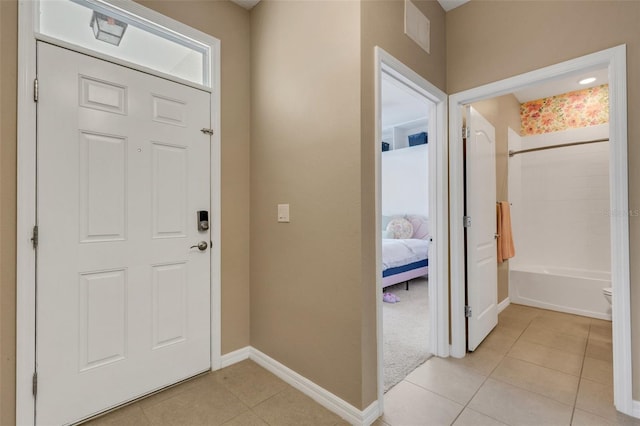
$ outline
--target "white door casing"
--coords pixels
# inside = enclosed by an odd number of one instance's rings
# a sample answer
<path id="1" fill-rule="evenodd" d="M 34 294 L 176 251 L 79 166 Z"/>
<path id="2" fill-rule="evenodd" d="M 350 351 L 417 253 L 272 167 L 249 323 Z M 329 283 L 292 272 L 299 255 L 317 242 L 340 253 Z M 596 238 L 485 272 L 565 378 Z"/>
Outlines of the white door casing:
<path id="1" fill-rule="evenodd" d="M 429 119 L 433 126 L 434 133 L 430 134 L 429 163 L 430 174 L 429 187 L 430 228 L 433 241 L 429 250 L 429 297 L 430 349 L 436 356 L 445 357 L 449 356 L 449 324 L 448 291 L 449 278 L 448 265 L 449 242 L 448 199 L 447 184 L 448 180 L 447 117 L 447 95 L 442 91 L 378 46 L 374 48 L 375 60 L 375 137 L 370 143 L 376 143 L 375 167 L 376 171 L 375 187 L 376 195 L 376 241 L 381 241 L 381 184 L 380 180 L 381 152 L 376 141 L 381 140 L 381 80 L 383 72 L 388 73 L 408 85 L 434 103 Z M 375 285 L 377 318 L 376 318 L 378 357 L 378 384 L 383 383 L 383 354 L 382 299 L 378 293 L 379 286 Z M 384 386 L 378 385 L 377 415 L 382 414 L 384 407 Z M 381 272 L 381 243 L 376 245 L 376 270 Z M 383 276 L 379 273 L 378 280 Z"/>
<path id="2" fill-rule="evenodd" d="M 628 182 L 627 51 L 625 43 L 617 46 L 548 66 L 518 75 L 452 94 L 449 99 L 450 158 L 450 213 L 452 220 L 450 224 L 451 262 L 451 355 L 457 357 L 464 357 L 466 334 L 464 316 L 464 264 L 463 260 L 464 245 L 462 216 L 463 212 L 462 146 L 459 131 L 462 125 L 462 105 L 510 93 L 555 79 L 579 74 L 604 67 L 608 68 L 609 78 L 610 141 L 610 211 L 623 212 L 629 211 L 629 187 Z M 640 403 L 633 398 L 633 391 L 630 286 L 629 215 L 611 215 L 611 253 L 613 298 L 612 305 L 613 348 L 614 370 L 613 375 L 614 403 L 618 411 L 640 418 Z"/>
<path id="3" fill-rule="evenodd" d="M 38 107 L 38 214 L 39 236 L 37 279 L 37 353 L 38 391 L 36 409 L 39 424 L 63 424 L 76 421 L 193 375 L 210 369 L 210 251 L 190 247 L 203 240 L 210 245 L 210 231 L 197 231 L 196 210 L 210 210 L 210 137 L 199 130 L 210 125 L 210 94 L 45 43 L 38 43 L 38 72 L 40 92 Z"/>
<path id="4" fill-rule="evenodd" d="M 467 215 L 470 219 L 470 226 L 466 227 L 467 249 L 467 296 L 468 304 L 471 309 L 471 316 L 467 318 L 468 326 L 468 350 L 473 351 L 497 324 L 497 263 L 496 228 L 496 163 L 495 154 L 496 148 L 494 127 L 472 107 L 468 106 L 466 115 L 468 131 L 466 142 L 466 193 Z"/>

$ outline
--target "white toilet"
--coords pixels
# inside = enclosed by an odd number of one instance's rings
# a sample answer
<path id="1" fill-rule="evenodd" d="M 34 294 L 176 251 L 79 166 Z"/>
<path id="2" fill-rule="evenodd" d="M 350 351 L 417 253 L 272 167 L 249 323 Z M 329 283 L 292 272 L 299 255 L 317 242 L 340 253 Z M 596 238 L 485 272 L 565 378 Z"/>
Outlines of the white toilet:
<path id="1" fill-rule="evenodd" d="M 612 303 L 612 288 L 610 287 L 608 288 L 602 288 L 603 294 L 609 304 L 610 306 Z"/>

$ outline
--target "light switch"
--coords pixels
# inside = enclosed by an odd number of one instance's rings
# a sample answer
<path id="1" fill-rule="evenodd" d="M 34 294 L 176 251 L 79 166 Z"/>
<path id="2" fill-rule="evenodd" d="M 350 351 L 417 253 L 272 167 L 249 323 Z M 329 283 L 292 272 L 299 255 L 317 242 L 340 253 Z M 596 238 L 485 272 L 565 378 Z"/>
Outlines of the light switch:
<path id="1" fill-rule="evenodd" d="M 278 204 L 278 222 L 289 223 L 290 221 L 290 217 L 289 204 Z"/>

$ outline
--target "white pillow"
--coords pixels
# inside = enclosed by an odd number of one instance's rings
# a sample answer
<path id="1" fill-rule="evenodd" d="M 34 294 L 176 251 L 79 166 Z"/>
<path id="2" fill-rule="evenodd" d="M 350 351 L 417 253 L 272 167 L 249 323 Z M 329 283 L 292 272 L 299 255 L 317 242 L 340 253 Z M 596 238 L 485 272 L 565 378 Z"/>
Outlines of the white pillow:
<path id="1" fill-rule="evenodd" d="M 411 223 L 407 219 L 403 218 L 395 218 L 389 222 L 387 227 L 387 231 L 392 232 L 395 239 L 406 239 L 410 238 L 413 234 L 413 227 Z"/>
<path id="2" fill-rule="evenodd" d="M 413 234 L 411 238 L 418 239 L 429 239 L 430 232 L 429 231 L 429 223 L 428 218 L 420 215 L 407 215 L 406 219 L 412 223 L 413 229 Z"/>

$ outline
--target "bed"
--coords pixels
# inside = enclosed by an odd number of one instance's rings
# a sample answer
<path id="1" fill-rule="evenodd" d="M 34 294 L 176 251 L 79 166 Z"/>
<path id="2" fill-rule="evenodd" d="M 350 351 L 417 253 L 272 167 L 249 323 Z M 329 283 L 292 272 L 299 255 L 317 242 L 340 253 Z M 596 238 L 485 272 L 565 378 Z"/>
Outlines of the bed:
<path id="1" fill-rule="evenodd" d="M 428 274 L 428 256 L 430 237 L 428 230 L 428 218 L 418 215 L 407 215 L 405 216 L 395 216 L 389 220 L 386 228 L 383 232 L 382 247 L 382 289 L 395 284 L 406 282 L 408 288 L 410 280 Z"/>

